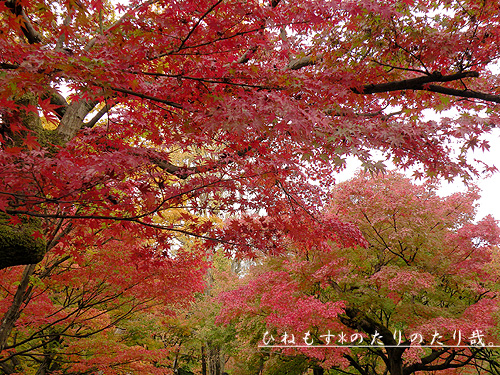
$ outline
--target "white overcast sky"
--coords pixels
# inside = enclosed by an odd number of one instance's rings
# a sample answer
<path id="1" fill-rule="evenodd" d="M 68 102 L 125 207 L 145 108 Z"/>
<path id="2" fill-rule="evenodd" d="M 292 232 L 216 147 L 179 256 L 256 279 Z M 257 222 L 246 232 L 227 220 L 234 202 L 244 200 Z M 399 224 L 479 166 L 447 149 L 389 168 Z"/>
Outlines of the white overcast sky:
<path id="1" fill-rule="evenodd" d="M 497 220 L 500 220 L 500 171 L 488 178 L 477 179 L 475 182 L 478 187 L 482 190 L 478 208 L 477 219 L 480 219 L 490 214 Z M 500 129 L 496 127 L 488 138 L 490 149 L 488 152 L 475 151 L 471 156 L 485 162 L 489 165 L 494 165 L 500 170 Z M 441 191 L 445 196 L 457 191 L 463 191 L 466 189 L 462 182 L 456 182 L 453 184 L 449 184 L 443 183 Z"/>
<path id="2" fill-rule="evenodd" d="M 481 198 L 478 206 L 476 219 L 479 220 L 490 214 L 497 220 L 500 220 L 500 172 L 496 172 L 492 177 L 476 179 L 474 182 L 481 190 Z M 473 158 L 481 160 L 489 165 L 494 165 L 500 170 L 500 141 L 500 129 L 496 128 L 492 132 L 488 138 L 490 145 L 490 150 L 486 152 L 476 151 L 470 155 Z M 458 179 L 452 183 L 442 182 L 439 194 L 443 196 L 449 195 L 457 192 L 466 191 L 467 187 Z M 360 163 L 353 159 L 348 159 L 347 164 L 348 168 L 337 176 L 337 182 L 345 181 L 353 177 L 356 170 L 360 167 Z"/>

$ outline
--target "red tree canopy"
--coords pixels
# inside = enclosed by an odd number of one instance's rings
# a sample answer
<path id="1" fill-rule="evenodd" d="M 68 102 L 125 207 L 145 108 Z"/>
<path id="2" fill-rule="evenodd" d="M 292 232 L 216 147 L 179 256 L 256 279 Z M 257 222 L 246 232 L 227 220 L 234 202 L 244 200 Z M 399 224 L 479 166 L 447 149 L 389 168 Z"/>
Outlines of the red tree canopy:
<path id="1" fill-rule="evenodd" d="M 252 344 L 307 346 L 299 348 L 274 349 L 286 356 L 308 359 L 310 365 L 320 365 L 324 368 L 346 368 L 362 375 L 388 372 L 393 375 L 407 375 L 420 371 L 449 370 L 471 365 L 486 367 L 489 349 L 483 347 L 490 344 L 499 345 L 498 328 L 498 245 L 500 241 L 500 229 L 490 216 L 474 224 L 474 201 L 479 197 L 475 191 L 442 198 L 437 196 L 432 185 L 415 185 L 396 173 L 374 178 L 364 174 L 335 187 L 328 210 L 357 225 L 368 242 L 367 246 L 347 247 L 329 240 L 311 247 L 293 241 L 283 232 L 283 238 L 289 245 L 286 255 L 262 257 L 246 279 L 246 284 L 224 295 L 225 308 L 221 321 L 236 321 Z M 347 348 L 346 345 L 360 345 L 360 341 L 371 348 Z M 344 347 L 323 349 L 316 345 L 339 345 Z M 480 343 L 480 347 L 461 347 Z"/>
<path id="2" fill-rule="evenodd" d="M 2 0 L 0 4 L 0 263 L 0 268 L 40 262 L 50 250 L 55 255 L 81 257 L 86 252 L 130 233 L 130 263 L 161 258 L 166 262 L 191 248 L 197 265 L 219 245 L 229 252 L 280 254 L 292 243 L 312 248 L 330 241 L 351 247 L 364 241 L 358 229 L 334 216 L 319 213 L 337 171 L 344 167 L 346 156 L 356 156 L 371 170 L 383 169 L 383 163 L 371 154 L 376 150 L 402 168 L 416 166 L 416 175 L 469 176 L 481 172 L 465 158 L 469 148 L 489 148 L 483 136 L 497 123 L 499 99 L 497 77 L 493 72 L 500 50 L 499 14 L 496 0 L 433 1 L 248 1 L 160 0 L 132 1 L 126 6 L 99 0 L 42 1 Z M 24 303 L 29 300 L 34 267 L 27 266 L 0 329 L 0 349 L 5 346 Z M 453 109 L 452 117 L 430 122 L 423 114 L 429 108 L 439 112 Z M 233 219 L 223 226 L 218 223 L 231 215 Z"/>
<path id="3" fill-rule="evenodd" d="M 26 296 L 15 320 L 15 325 L 0 355 L 0 374 L 93 374 L 102 371 L 108 375 L 133 373 L 162 374 L 171 373 L 173 345 L 166 345 L 158 339 L 164 330 L 163 323 L 174 311 L 187 306 L 194 294 L 203 290 L 202 278 L 205 273 L 199 254 L 180 252 L 170 258 L 162 256 L 137 258 L 137 253 L 145 250 L 136 249 L 137 241 L 124 233 L 120 238 L 108 240 L 98 246 L 87 246 L 79 257 L 50 252 L 31 275 L 29 288 L 24 292 Z M 0 271 L 0 315 L 6 319 L 12 319 L 9 313 L 16 302 L 18 286 L 22 271 L 19 266 Z M 9 322 L 2 321 L 1 333 Z M 97 237 L 102 238 L 99 233 L 93 233 Z"/>
<path id="4" fill-rule="evenodd" d="M 221 233 L 209 222 L 199 222 L 199 215 L 264 212 L 274 221 L 284 212 L 315 211 L 321 199 L 321 190 L 309 186 L 310 181 L 320 178 L 322 187 L 331 183 L 335 171 L 343 168 L 346 156 L 359 157 L 369 170 L 384 166 L 370 155 L 375 149 L 401 167 L 421 165 L 420 173 L 449 177 L 476 173 L 463 154 L 471 147 L 489 147 L 481 135 L 497 123 L 497 79 L 491 70 L 499 53 L 498 4 L 494 1 L 437 2 L 415 1 L 304 1 L 298 2 L 278 1 L 133 1 L 127 6 L 87 0 L 59 2 L 5 0 L 1 2 L 0 100 L 2 107 L 0 209 L 6 213 L 0 267 L 36 262 L 77 225 L 95 227 L 119 220 L 118 229 L 147 231 L 145 237 L 156 237 L 161 231 L 167 244 L 180 233 L 220 241 L 231 247 L 263 250 L 262 240 L 234 241 L 242 227 L 230 226 L 232 233 Z M 455 108 L 457 116 L 430 122 L 421 115 L 428 107 L 440 111 Z M 12 246 L 21 237 L 27 240 L 24 246 Z M 170 217 L 159 225 L 154 216 Z M 171 213 L 180 208 L 185 209 L 182 216 Z"/>

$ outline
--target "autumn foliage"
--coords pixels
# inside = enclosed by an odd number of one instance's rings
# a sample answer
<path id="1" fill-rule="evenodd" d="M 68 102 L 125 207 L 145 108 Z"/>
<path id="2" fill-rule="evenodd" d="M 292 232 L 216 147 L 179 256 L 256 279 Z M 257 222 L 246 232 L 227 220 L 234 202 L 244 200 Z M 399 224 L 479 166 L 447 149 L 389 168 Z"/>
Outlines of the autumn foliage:
<path id="1" fill-rule="evenodd" d="M 388 159 L 399 168 L 412 168 L 416 177 L 470 178 L 493 168 L 467 159 L 469 149 L 488 149 L 487 134 L 498 121 L 498 77 L 493 73 L 500 46 L 498 2 L 490 0 L 439 1 L 316 1 L 134 0 L 124 4 L 102 0 L 0 0 L 0 269 L 5 269 L 5 313 L 0 330 L 0 350 L 14 349 L 14 328 L 38 293 L 54 303 L 51 281 L 52 273 L 36 288 L 35 281 L 56 261 L 69 282 L 83 271 L 106 274 L 113 263 L 131 268 L 143 288 L 165 293 L 162 303 L 190 299 L 190 287 L 198 290 L 206 263 L 217 250 L 235 257 L 279 255 L 293 247 L 313 249 L 335 243 L 348 248 L 365 245 L 360 229 L 336 212 L 323 210 L 338 171 L 345 168 L 347 156 L 356 157 L 371 172 L 383 170 Z M 144 270 L 171 286 L 172 290 L 153 287 Z M 110 278 L 110 288 L 129 285 L 119 278 Z M 429 108 L 442 115 L 438 120 L 428 120 Z M 84 265 L 95 255 L 99 260 L 90 268 Z M 13 362 L 2 351 L 0 364 Z M 113 256 L 122 252 L 126 265 Z M 26 265 L 23 271 L 11 267 Z"/>
<path id="2" fill-rule="evenodd" d="M 20 225 L 20 221 L 41 218 L 38 230 L 31 231 L 53 248 L 69 222 L 93 226 L 118 220 L 135 229 L 145 225 L 164 233 L 166 244 L 180 233 L 223 241 L 226 234 L 195 218 L 201 213 L 265 210 L 271 219 L 295 208 L 316 209 L 318 192 L 308 190 L 309 180 L 320 179 L 322 184 L 330 184 L 334 171 L 343 167 L 348 154 L 361 159 L 369 170 L 384 166 L 370 155 L 376 148 L 400 167 L 422 164 L 420 172 L 448 177 L 478 172 L 463 156 L 468 148 L 489 146 L 481 136 L 497 121 L 495 79 L 489 69 L 498 47 L 497 2 L 446 3 L 382 2 L 252 2 L 157 1 L 133 2 L 126 7 L 99 1 L 53 2 L 23 2 L 2 0 L 2 74 L 1 78 L 2 128 L 2 190 L 0 208 L 9 215 L 9 226 Z M 38 261 L 43 253 L 19 249 L 19 258 L 2 250 L 3 266 Z M 421 113 L 425 109 L 458 109 L 458 117 L 427 121 Z M 160 226 L 153 218 L 187 206 L 182 217 Z M 459 143 L 454 154 L 449 142 L 454 139 Z M 227 246 L 250 245 L 227 240 Z M 487 109 L 486 115 L 473 116 Z M 228 236 L 234 238 L 234 226 Z"/>
<path id="3" fill-rule="evenodd" d="M 498 249 L 500 229 L 490 216 L 474 224 L 474 202 L 478 197 L 474 190 L 442 198 L 436 195 L 433 185 L 416 185 L 399 175 L 392 173 L 386 176 L 373 177 L 363 174 L 334 188 L 327 212 L 336 214 L 343 220 L 356 223 L 369 243 L 351 248 L 330 240 L 310 247 L 290 241 L 288 253 L 274 257 L 267 256 L 257 261 L 243 286 L 224 294 L 225 307 L 221 320 L 225 322 L 235 321 L 252 344 L 307 346 L 299 348 L 272 349 L 271 357 L 280 355 L 300 357 L 307 367 L 340 368 L 363 374 L 374 373 L 409 374 L 419 371 L 438 371 L 483 364 L 480 359 L 487 358 L 489 349 L 452 347 L 482 341 L 482 347 L 491 344 L 498 345 Z M 365 345 L 386 345 L 385 349 L 349 348 L 318 348 L 317 345 L 355 345 L 361 342 Z M 246 326 L 254 327 L 252 331 L 245 330 Z M 283 241 L 287 241 L 287 235 L 283 232 Z M 434 344 L 435 348 L 421 347 Z"/>
<path id="4" fill-rule="evenodd" d="M 107 374 L 121 374 L 131 370 L 137 373 L 164 374 L 167 367 L 173 367 L 169 359 L 170 349 L 154 338 L 163 331 L 162 322 L 176 310 L 187 305 L 194 293 L 202 291 L 202 278 L 205 272 L 204 263 L 196 254 L 180 252 L 170 257 L 145 255 L 139 260 L 136 252 L 148 252 L 147 247 L 137 249 L 135 242 L 130 236 L 124 235 L 119 239 L 111 239 L 99 246 L 81 247 L 81 253 L 70 256 L 54 252 L 48 255 L 30 277 L 30 286 L 19 312 L 11 338 L 5 347 L 1 367 L 3 372 L 29 374 L 41 369 L 47 373 L 62 373 L 67 374 L 95 372 L 105 370 Z M 1 289 L 0 315 L 4 315 L 12 305 L 22 269 L 18 267 L 1 271 Z"/>

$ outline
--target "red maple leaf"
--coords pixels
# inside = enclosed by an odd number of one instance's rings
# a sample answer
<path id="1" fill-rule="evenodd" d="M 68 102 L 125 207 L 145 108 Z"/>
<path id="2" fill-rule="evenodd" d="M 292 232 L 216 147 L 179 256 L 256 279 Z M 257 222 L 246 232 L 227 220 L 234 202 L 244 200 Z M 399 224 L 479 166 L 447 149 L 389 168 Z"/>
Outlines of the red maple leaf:
<path id="1" fill-rule="evenodd" d="M 28 134 L 25 138 L 23 142 L 25 146 L 27 146 L 29 150 L 38 149 L 40 148 L 40 144 L 38 142 L 38 138 L 35 136 L 31 134 Z"/>
<path id="2" fill-rule="evenodd" d="M 40 232 L 42 231 L 37 230 L 33 232 L 32 236 L 36 239 L 44 239 L 44 235 Z"/>

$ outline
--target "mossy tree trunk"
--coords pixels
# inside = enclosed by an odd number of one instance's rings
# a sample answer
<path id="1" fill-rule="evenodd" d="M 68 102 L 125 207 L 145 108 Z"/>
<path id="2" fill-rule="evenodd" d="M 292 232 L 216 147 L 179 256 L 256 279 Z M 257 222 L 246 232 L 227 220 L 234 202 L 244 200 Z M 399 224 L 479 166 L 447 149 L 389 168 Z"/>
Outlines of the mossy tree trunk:
<path id="1" fill-rule="evenodd" d="M 36 232 L 44 233 L 41 227 L 41 220 L 35 220 L 25 217 L 18 217 L 22 223 L 13 226 L 10 222 L 9 208 L 13 209 L 23 202 L 17 202 L 21 199 L 14 190 L 12 194 L 13 199 L 6 213 L 0 211 L 0 269 L 18 265 L 27 265 L 41 262 L 46 252 L 46 242 L 40 237 L 36 238 L 32 235 Z M 3 113 L 0 133 L 4 141 L 4 147 L 13 147 L 26 148 L 24 141 L 27 135 L 34 135 L 41 146 L 46 148 L 50 145 L 56 143 L 58 137 L 56 133 L 43 128 L 39 114 L 35 111 L 29 109 L 37 108 L 38 102 L 37 96 L 31 93 L 25 93 L 16 100 L 17 108 L 8 110 Z"/>

